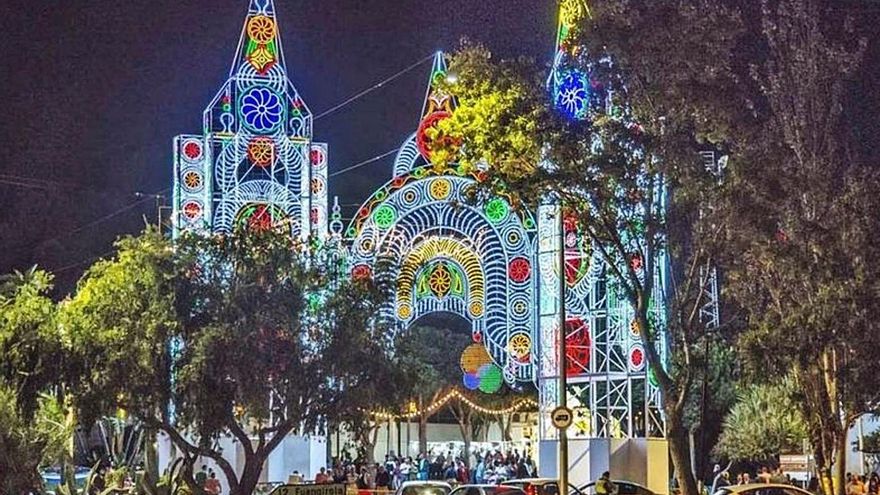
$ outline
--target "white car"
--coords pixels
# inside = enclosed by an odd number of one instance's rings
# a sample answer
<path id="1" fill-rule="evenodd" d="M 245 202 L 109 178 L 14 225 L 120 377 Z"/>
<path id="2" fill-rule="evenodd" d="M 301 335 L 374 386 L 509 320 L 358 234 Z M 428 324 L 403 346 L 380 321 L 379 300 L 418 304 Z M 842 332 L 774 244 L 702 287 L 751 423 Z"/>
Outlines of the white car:
<path id="1" fill-rule="evenodd" d="M 438 481 L 406 481 L 396 491 L 395 495 L 450 495 L 452 488 L 450 484 Z"/>

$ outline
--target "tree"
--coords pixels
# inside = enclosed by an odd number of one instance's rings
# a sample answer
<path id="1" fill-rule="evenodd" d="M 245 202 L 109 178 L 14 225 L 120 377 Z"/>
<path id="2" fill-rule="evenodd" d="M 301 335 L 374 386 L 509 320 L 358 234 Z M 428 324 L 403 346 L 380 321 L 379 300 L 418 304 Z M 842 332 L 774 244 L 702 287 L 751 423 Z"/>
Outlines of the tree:
<path id="1" fill-rule="evenodd" d="M 24 417 L 21 412 L 21 407 L 16 390 L 0 379 L 0 492 L 10 494 L 36 492 L 40 491 L 43 485 L 39 471 L 39 467 L 55 465 L 66 457 L 66 447 L 73 432 L 65 418 L 65 410 L 54 396 L 44 394 L 37 401 L 32 417 Z"/>
<path id="2" fill-rule="evenodd" d="M 335 287 L 320 311 L 335 329 L 344 329 L 351 334 L 350 351 L 340 350 L 335 364 L 342 369 L 359 370 L 358 387 L 349 387 L 345 384 L 340 384 L 349 391 L 346 401 L 340 405 L 335 427 L 346 426 L 352 433 L 364 459 L 370 465 L 375 463 L 374 451 L 382 419 L 373 413 L 395 411 L 408 399 L 414 378 L 405 372 L 396 355 L 395 339 L 391 338 L 394 329 L 391 321 L 381 314 L 390 297 L 390 288 L 380 268 L 374 278 L 359 280 L 345 280 Z"/>
<path id="3" fill-rule="evenodd" d="M 743 158 L 734 164 L 729 194 L 729 250 L 727 265 L 730 293 L 747 312 L 750 330 L 740 343 L 754 370 L 763 376 L 793 373 L 799 392 L 794 398 L 804 418 L 824 493 L 843 494 L 848 431 L 859 414 L 876 409 L 879 401 L 877 375 L 871 363 L 870 349 L 878 334 L 876 246 L 874 235 L 880 178 L 859 153 L 847 120 L 849 78 L 861 65 L 866 42 L 843 28 L 845 42 L 836 40 L 817 0 L 761 2 L 760 31 L 768 47 L 767 61 L 755 69 L 769 117 L 762 124 L 762 138 L 746 149 Z"/>
<path id="4" fill-rule="evenodd" d="M 53 279 L 51 275 L 34 267 L 26 272 L 16 272 L 3 277 L 0 281 L 0 358 L 0 377 L 6 381 L 7 386 L 13 387 L 17 398 L 16 403 L 24 418 L 29 418 L 35 411 L 42 393 L 48 390 L 50 386 L 56 384 L 63 374 L 63 356 L 57 327 L 55 323 L 56 313 L 55 303 L 49 298 Z"/>
<path id="5" fill-rule="evenodd" d="M 460 382 L 461 372 L 459 358 L 464 350 L 471 342 L 470 336 L 454 330 L 450 324 L 444 324 L 444 319 L 438 319 L 430 325 L 417 323 L 407 331 L 399 335 L 397 345 L 398 361 L 405 373 L 413 378 L 412 387 L 409 394 L 420 413 L 418 417 L 419 424 L 418 433 L 420 454 L 427 454 L 427 426 L 429 418 L 437 411 L 428 411 L 428 407 L 439 400 Z"/>
<path id="6" fill-rule="evenodd" d="M 794 382 L 790 379 L 774 385 L 752 385 L 739 395 L 738 401 L 724 419 L 722 436 L 715 449 L 716 454 L 733 461 L 776 461 L 779 455 L 800 452 L 807 437 L 805 423 L 795 400 Z"/>
<path id="7" fill-rule="evenodd" d="M 0 278 L 0 489 L 5 493 L 23 493 L 42 488 L 38 467 L 60 463 L 64 459 L 66 436 L 72 434 L 60 405 L 58 384 L 64 370 L 64 360 L 56 324 L 56 304 L 47 296 L 52 289 L 52 276 L 34 267 L 26 272 L 16 272 Z"/>
<path id="8" fill-rule="evenodd" d="M 336 422 L 351 393 L 375 378 L 360 365 L 367 361 L 360 326 L 330 325 L 331 319 L 321 312 L 320 296 L 333 288 L 331 274 L 320 270 L 314 253 L 285 233 L 270 231 L 211 236 L 186 235 L 171 245 L 154 232 L 120 241 L 115 259 L 96 263 L 82 280 L 74 297 L 62 309 L 73 352 L 89 366 L 89 379 L 77 384 L 77 405 L 85 418 L 122 408 L 149 428 L 165 433 L 186 459 L 191 486 L 193 464 L 200 455 L 214 460 L 224 473 L 232 495 L 252 493 L 268 455 L 291 433 L 313 434 Z M 245 459 L 240 472 L 225 459 L 217 441 L 225 435 L 240 443 Z M 384 337 L 374 333 L 377 343 Z"/>
<path id="9" fill-rule="evenodd" d="M 552 199 L 577 221 L 581 235 L 601 254 L 616 291 L 631 304 L 649 366 L 661 392 L 670 448 L 679 483 L 686 495 L 698 492 L 691 467 L 685 417 L 686 407 L 705 356 L 705 324 L 699 319 L 700 307 L 706 303 L 704 287 L 714 262 L 713 246 L 721 232 L 701 212 L 713 209 L 718 180 L 700 161 L 695 134 L 697 114 L 668 123 L 662 110 L 647 108 L 647 99 L 630 98 L 625 86 L 619 85 L 617 68 L 607 63 L 594 64 L 592 83 L 609 89 L 607 105 L 591 107 L 588 121 L 569 121 L 552 107 L 544 86 L 544 73 L 525 61 L 493 63 L 489 53 L 481 47 L 467 46 L 455 56 L 451 66 L 459 75 L 454 91 L 460 102 L 454 115 L 440 126 L 440 131 L 457 138 L 449 141 L 465 143 L 441 157 L 457 157 L 465 167 L 487 166 L 489 192 L 505 192 L 534 210 L 542 200 Z M 671 256 L 673 273 L 669 289 L 667 330 L 670 337 L 672 356 L 668 365 L 662 356 L 658 321 L 652 321 L 651 310 L 662 293 L 655 284 L 662 252 Z"/>

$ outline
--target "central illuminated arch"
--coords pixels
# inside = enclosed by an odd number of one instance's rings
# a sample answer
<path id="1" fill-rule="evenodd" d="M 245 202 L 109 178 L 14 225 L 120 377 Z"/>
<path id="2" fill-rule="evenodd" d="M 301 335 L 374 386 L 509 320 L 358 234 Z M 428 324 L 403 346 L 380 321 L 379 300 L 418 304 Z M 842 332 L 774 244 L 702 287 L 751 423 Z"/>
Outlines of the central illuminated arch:
<path id="1" fill-rule="evenodd" d="M 409 252 L 402 262 L 397 281 L 396 315 L 400 320 L 409 322 L 415 314 L 429 312 L 419 306 L 427 306 L 433 311 L 449 311 L 448 306 L 455 304 L 455 299 L 460 299 L 466 303 L 467 316 L 474 319 L 481 318 L 485 315 L 485 277 L 478 253 L 463 242 L 453 237 L 437 237 L 430 237 Z"/>
<path id="2" fill-rule="evenodd" d="M 426 314 L 444 312 L 456 314 L 471 322 L 474 342 L 483 346 L 508 383 L 532 381 L 535 356 L 532 350 L 532 338 L 537 316 L 537 284 L 540 276 L 536 267 L 536 250 L 537 230 L 531 214 L 517 211 L 506 198 L 498 197 L 476 203 L 470 200 L 470 189 L 486 178 L 481 171 L 466 171 L 456 166 L 443 168 L 425 164 L 401 164 L 399 159 L 395 170 L 404 172 L 381 187 L 358 211 L 347 232 L 351 248 L 349 260 L 353 277 L 372 276 L 374 267 L 381 263 L 392 267 L 397 284 L 396 293 L 388 312 L 404 329 Z M 450 288 L 420 293 L 418 285 L 421 277 L 439 265 L 438 279 L 449 276 Z M 459 276 L 458 293 L 453 293 L 451 283 Z M 419 157 L 410 156 L 408 160 L 417 161 Z"/>

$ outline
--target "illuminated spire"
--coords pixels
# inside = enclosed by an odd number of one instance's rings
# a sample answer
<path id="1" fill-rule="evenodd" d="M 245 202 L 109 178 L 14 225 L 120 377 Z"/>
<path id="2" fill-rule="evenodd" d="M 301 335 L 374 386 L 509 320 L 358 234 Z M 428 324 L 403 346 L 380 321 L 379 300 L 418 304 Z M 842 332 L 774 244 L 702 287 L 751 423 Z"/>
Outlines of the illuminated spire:
<path id="1" fill-rule="evenodd" d="M 571 54 L 574 47 L 569 46 L 570 38 L 577 26 L 583 24 L 590 16 L 590 12 L 585 0 L 561 0 L 559 8 L 559 23 L 556 49 L 558 54 L 563 51 Z"/>
<path id="2" fill-rule="evenodd" d="M 425 101 L 423 106 L 422 117 L 423 120 L 432 114 L 438 112 L 452 113 L 456 106 L 455 98 L 444 88 L 444 84 L 447 83 L 448 70 L 444 53 L 441 51 L 435 54 L 427 89 Z"/>
<path id="3" fill-rule="evenodd" d="M 453 94 L 448 91 L 448 71 L 444 52 L 437 52 L 434 58 L 423 108 L 421 121 L 416 136 L 416 143 L 420 152 L 424 158 L 430 162 L 433 150 L 436 146 L 436 141 L 444 138 L 431 132 L 439 122 L 450 117 L 456 107 L 456 102 Z"/>
<path id="4" fill-rule="evenodd" d="M 230 71 L 230 77 L 238 73 L 243 65 L 249 65 L 258 75 L 267 75 L 274 67 L 278 67 L 282 73 L 286 72 L 279 28 L 273 0 L 250 0 L 248 12 L 243 28 L 236 56 Z"/>
<path id="5" fill-rule="evenodd" d="M 330 232 L 333 237 L 337 238 L 341 237 L 344 225 L 343 227 L 341 208 L 339 204 L 339 200 L 338 196 L 334 196 L 334 203 L 332 209 L 331 219 L 330 226 Z"/>
<path id="6" fill-rule="evenodd" d="M 556 107 L 570 119 L 580 121 L 586 120 L 592 97 L 589 74 L 583 70 L 585 64 L 580 60 L 581 50 L 574 36 L 578 27 L 583 25 L 590 18 L 590 12 L 585 0 L 561 0 L 559 10 L 559 27 L 557 37 L 557 47 L 554 59 L 553 69 L 548 82 Z"/>

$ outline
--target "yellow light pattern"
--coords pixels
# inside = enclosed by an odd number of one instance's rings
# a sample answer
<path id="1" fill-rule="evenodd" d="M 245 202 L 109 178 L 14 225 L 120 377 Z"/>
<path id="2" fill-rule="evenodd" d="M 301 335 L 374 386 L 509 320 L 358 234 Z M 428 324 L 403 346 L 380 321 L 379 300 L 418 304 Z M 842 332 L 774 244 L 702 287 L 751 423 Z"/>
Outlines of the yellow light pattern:
<path id="1" fill-rule="evenodd" d="M 264 45 L 260 45 L 259 47 L 255 48 L 253 52 L 247 57 L 247 61 L 260 73 L 264 73 L 269 65 L 275 62 L 275 58 Z"/>
<path id="2" fill-rule="evenodd" d="M 482 317 L 484 313 L 484 307 L 482 303 L 478 301 L 475 301 L 470 304 L 469 309 L 470 315 L 476 318 Z"/>
<path id="3" fill-rule="evenodd" d="M 248 22 L 247 27 L 247 33 L 250 39 L 259 44 L 266 44 L 274 40 L 276 33 L 276 26 L 274 20 L 270 17 L 262 15 L 253 16 Z"/>
<path id="4" fill-rule="evenodd" d="M 450 181 L 444 178 L 440 178 L 433 181 L 430 185 L 429 191 L 433 199 L 438 200 L 443 200 L 447 198 L 450 194 L 452 190 L 452 185 Z"/>
<path id="5" fill-rule="evenodd" d="M 523 334 L 517 334 L 511 338 L 508 345 L 508 349 L 513 357 L 520 359 L 528 356 L 531 351 L 532 342 L 530 336 Z"/>
<path id="6" fill-rule="evenodd" d="M 560 7 L 560 19 L 563 24 L 569 26 L 575 26 L 589 16 L 589 10 L 584 0 L 563 0 Z"/>
<path id="7" fill-rule="evenodd" d="M 444 237 L 432 237 L 411 251 L 402 263 L 402 267 L 398 279 L 397 299 L 398 303 L 398 317 L 404 302 L 410 303 L 414 297 L 413 287 L 416 274 L 421 267 L 436 259 L 447 259 L 456 262 L 463 270 L 467 279 L 468 297 L 471 302 L 470 309 L 471 315 L 475 317 L 482 316 L 484 304 L 485 277 L 481 268 L 480 260 L 476 253 L 455 239 Z M 479 303 L 479 307 L 474 306 L 474 303 Z M 474 314 L 476 309 L 479 314 Z"/>

